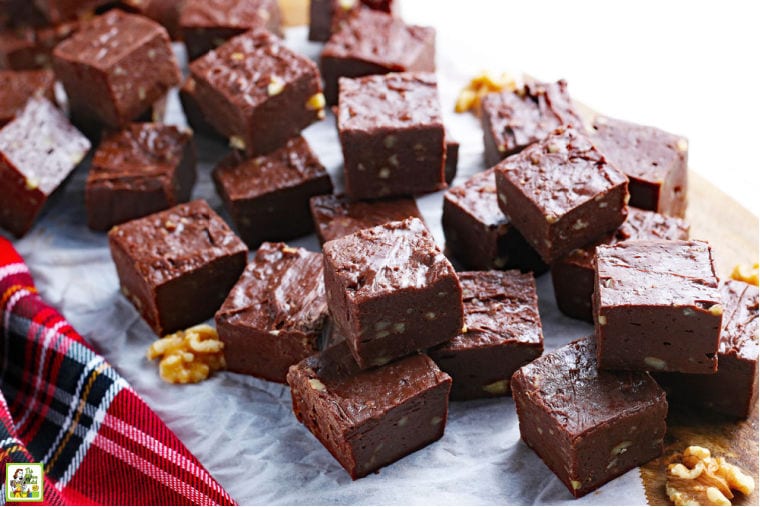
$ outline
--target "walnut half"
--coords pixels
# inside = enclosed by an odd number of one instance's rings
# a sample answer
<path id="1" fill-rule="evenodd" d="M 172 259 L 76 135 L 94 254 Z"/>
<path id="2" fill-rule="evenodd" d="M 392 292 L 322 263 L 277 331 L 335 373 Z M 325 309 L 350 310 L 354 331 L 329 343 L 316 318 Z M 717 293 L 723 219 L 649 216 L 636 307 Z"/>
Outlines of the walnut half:
<path id="1" fill-rule="evenodd" d="M 160 378 L 169 383 L 196 383 L 206 379 L 214 371 L 226 368 L 223 352 L 224 343 L 219 340 L 215 329 L 205 324 L 192 327 L 186 330 L 175 333 L 156 340 L 148 349 L 146 357 L 150 360 L 160 358 L 159 367 Z"/>

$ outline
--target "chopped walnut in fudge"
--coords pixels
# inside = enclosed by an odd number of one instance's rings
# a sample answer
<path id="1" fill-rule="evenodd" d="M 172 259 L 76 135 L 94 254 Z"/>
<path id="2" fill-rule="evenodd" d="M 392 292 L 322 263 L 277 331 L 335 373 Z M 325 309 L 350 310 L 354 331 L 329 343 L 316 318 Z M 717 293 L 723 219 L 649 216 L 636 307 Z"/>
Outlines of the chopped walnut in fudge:
<path id="1" fill-rule="evenodd" d="M 682 456 L 681 463 L 674 463 L 669 465 L 666 485 L 666 492 L 671 501 L 676 505 L 732 505 L 730 500 L 734 497 L 732 489 L 740 492 L 745 495 L 751 494 L 755 487 L 753 478 L 734 465 L 727 463 L 723 457 L 713 458 L 709 450 L 698 446 L 691 446 L 686 448 Z"/>
<path id="2" fill-rule="evenodd" d="M 731 274 L 732 279 L 741 281 L 758 286 L 759 270 L 760 264 L 755 263 L 753 264 L 739 264 L 735 266 Z"/>
<path id="3" fill-rule="evenodd" d="M 215 329 L 205 324 L 192 327 L 186 330 L 175 333 L 156 340 L 149 348 L 147 352 L 147 359 L 152 360 L 160 358 L 159 367 L 160 378 L 169 383 L 196 383 L 206 379 L 212 372 L 225 368 L 225 361 L 223 353 L 224 343 L 219 340 Z"/>

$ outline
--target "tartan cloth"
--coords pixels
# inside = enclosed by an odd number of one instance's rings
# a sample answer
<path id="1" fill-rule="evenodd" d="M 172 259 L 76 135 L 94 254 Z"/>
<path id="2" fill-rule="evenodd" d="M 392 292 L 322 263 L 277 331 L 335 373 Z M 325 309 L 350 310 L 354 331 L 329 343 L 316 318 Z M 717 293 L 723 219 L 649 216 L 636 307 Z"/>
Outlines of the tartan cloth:
<path id="1" fill-rule="evenodd" d="M 44 504 L 69 504 L 144 505 L 213 504 L 234 505 L 234 501 L 181 442 L 111 366 L 86 343 L 58 312 L 42 301 L 26 266 L 9 241 L 0 237 L 0 406 L 0 473 L 2 480 L 1 501 L 5 501 L 5 463 L 42 462 L 44 467 Z"/>

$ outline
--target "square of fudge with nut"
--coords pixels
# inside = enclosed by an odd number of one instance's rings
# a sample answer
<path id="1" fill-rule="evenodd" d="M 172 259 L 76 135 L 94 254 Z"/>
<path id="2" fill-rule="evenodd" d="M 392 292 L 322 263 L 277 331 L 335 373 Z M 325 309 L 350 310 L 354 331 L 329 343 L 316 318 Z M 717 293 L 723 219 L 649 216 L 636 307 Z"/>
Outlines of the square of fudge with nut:
<path id="1" fill-rule="evenodd" d="M 395 196 L 406 196 L 444 189 L 445 136 L 436 78 L 432 73 L 395 73 L 385 75 L 340 80 L 340 99 L 338 109 L 337 125 L 344 159 L 346 194 L 353 199 L 368 199 Z"/>
<path id="2" fill-rule="evenodd" d="M 194 83 L 194 98 L 204 119 L 221 134 L 229 139 L 231 146 L 252 156 L 269 153 L 285 144 L 287 140 L 298 135 L 303 128 L 325 117 L 320 71 L 312 61 L 287 48 L 281 40 L 266 30 L 259 28 L 234 37 L 216 49 L 207 53 L 190 64 L 190 77 Z"/>
<path id="3" fill-rule="evenodd" d="M 554 83 L 528 82 L 521 88 L 515 91 L 487 94 L 481 101 L 481 119 L 484 135 L 484 154 L 487 166 L 491 167 L 509 155 L 519 152 L 529 145 L 543 139 L 557 128 L 568 125 L 583 130 L 583 123 L 573 104 L 567 90 L 567 84 L 563 79 Z"/>
<path id="4" fill-rule="evenodd" d="M 539 358 L 518 370 L 512 377 L 511 388 L 517 411 L 521 438 L 559 478 L 575 498 L 580 497 L 596 489 L 618 476 L 657 457 L 662 453 L 668 408 L 665 393 L 647 372 L 618 372 L 601 370 L 597 364 L 594 337 L 588 337 L 573 342 Z"/>
<path id="5" fill-rule="evenodd" d="M 377 368 L 362 370 L 356 364 L 346 342 L 341 342 L 320 353 L 306 359 L 290 368 L 287 379 L 291 389 L 293 409 L 296 416 L 348 472 L 353 479 L 357 479 L 388 465 L 440 438 L 443 434 L 446 425 L 451 378 L 439 369 L 429 357 L 423 354 L 413 354 Z"/>
<path id="6" fill-rule="evenodd" d="M 442 219 L 442 225 L 446 242 L 447 254 L 453 257 L 467 268 L 479 270 L 506 269 L 519 269 L 524 272 L 533 272 L 536 276 L 544 273 L 550 268 L 542 260 L 538 253 L 531 247 L 498 206 L 495 173 L 492 168 L 483 172 L 477 173 L 461 184 L 447 190 L 444 196 Z"/>
<path id="7" fill-rule="evenodd" d="M 553 286 L 557 305 L 562 312 L 568 316 L 593 322 L 592 303 L 595 277 L 594 262 L 595 249 L 599 245 L 610 245 L 629 240 L 646 239 L 687 240 L 689 235 L 689 226 L 684 220 L 649 211 L 629 207 L 627 219 L 615 232 L 606 235 L 601 239 L 583 247 L 574 250 L 551 265 Z"/>
<path id="8" fill-rule="evenodd" d="M 290 366 L 319 351 L 319 343 L 328 315 L 324 284 L 322 254 L 288 246 L 282 243 L 263 243 L 258 249 L 254 258 L 249 264 L 215 316 L 216 325 L 220 340 L 225 344 L 224 353 L 228 370 L 251 375 L 277 382 L 285 383 L 288 370 Z"/>
<path id="9" fill-rule="evenodd" d="M 496 166 L 496 182 L 499 206 L 527 241 L 548 264 L 618 228 L 627 216 L 628 193 L 626 176 L 613 166 L 582 132 L 569 126 L 558 129 L 541 141 L 535 143 L 521 152 L 506 159 Z"/>
<path id="10" fill-rule="evenodd" d="M 119 128 L 137 118 L 147 110 L 171 88 L 180 82 L 181 74 L 172 50 L 167 32 L 162 26 L 147 18 L 112 10 L 82 25 L 76 33 L 57 46 L 53 52 L 55 72 L 64 85 L 72 113 L 81 117 L 91 118 L 103 125 L 113 128 Z"/>
<path id="11" fill-rule="evenodd" d="M 89 227 L 95 230 L 106 231 L 115 225 L 159 211 L 189 200 L 196 177 L 196 154 L 191 132 L 167 125 L 155 123 L 132 123 L 122 130 L 108 135 L 99 145 L 94 155 L 85 187 L 85 198 Z"/>
<path id="12" fill-rule="evenodd" d="M 329 176 L 304 138 L 299 136 L 289 140 L 283 147 L 269 154 L 253 158 L 245 158 L 236 151 L 221 161 L 213 171 L 213 177 L 216 188 L 242 239 L 252 248 L 264 241 L 284 241 L 308 234 L 313 230 L 313 222 L 310 215 L 309 200 L 312 196 L 332 192 L 333 186 Z"/>
<path id="13" fill-rule="evenodd" d="M 338 103 L 339 87 L 339 78 L 344 77 L 356 77 L 395 72 L 435 72 L 435 28 L 405 24 L 400 18 L 371 9 L 357 9 L 342 24 L 338 31 L 332 35 L 321 53 L 320 66 L 325 82 L 325 94 L 328 105 Z"/>
<path id="14" fill-rule="evenodd" d="M 510 391 L 509 383 L 513 373 L 518 369 L 541 355 L 543 351 L 543 337 L 534 277 L 530 274 L 523 274 L 518 271 L 476 271 L 457 273 L 462 286 L 465 322 L 464 331 L 448 342 L 432 349 L 427 352 L 440 368 L 453 378 L 451 398 L 457 400 L 471 399 L 508 395 Z"/>
<path id="15" fill-rule="evenodd" d="M 277 0 L 185 0 L 180 10 L 179 25 L 183 40 L 186 46 L 189 60 L 194 60 L 209 51 L 221 45 L 231 38 L 254 28 L 264 28 L 281 38 L 283 34 L 281 27 L 281 14 Z"/>
<path id="16" fill-rule="evenodd" d="M 666 390 L 669 400 L 715 411 L 732 417 L 747 418 L 751 415 L 758 398 L 758 315 L 759 295 L 757 286 L 734 280 L 727 280 L 721 284 L 721 298 L 723 309 L 723 318 L 718 356 L 718 371 L 713 375 L 706 375 L 671 373 L 653 373 L 656 379 Z"/>
<path id="17" fill-rule="evenodd" d="M 682 218 L 685 214 L 687 205 L 688 153 L 688 141 L 684 138 L 655 128 L 606 117 L 598 116 L 593 122 L 592 140 L 611 162 L 628 176 L 632 206 Z"/>
<path id="18" fill-rule="evenodd" d="M 121 290 L 159 337 L 189 327 L 212 317 L 219 308 L 245 268 L 247 257 L 247 247 L 204 200 L 197 200 L 115 226 L 108 232 L 109 245 L 119 279 Z"/>
<path id="19" fill-rule="evenodd" d="M 723 310 L 712 251 L 708 243 L 700 241 L 664 240 L 631 240 L 609 246 L 601 245 L 596 248 L 595 261 L 595 281 L 593 311 L 600 369 L 663 371 L 709 374 L 717 371 L 718 361 L 717 356 Z"/>
<path id="20" fill-rule="evenodd" d="M 325 279 L 329 311 L 339 333 L 345 337 L 358 364 L 363 368 L 383 364 L 414 351 L 426 349 L 449 340 L 461 332 L 463 323 L 462 289 L 453 267 L 441 252 L 422 221 L 413 218 L 398 222 L 392 222 L 324 243 Z"/>
<path id="21" fill-rule="evenodd" d="M 390 14 L 398 15 L 399 0 L 311 0 L 309 4 L 309 28 L 308 39 L 311 41 L 326 42 L 332 34 L 339 30 L 346 22 L 349 16 L 356 11 L 363 8 L 368 8 Z"/>

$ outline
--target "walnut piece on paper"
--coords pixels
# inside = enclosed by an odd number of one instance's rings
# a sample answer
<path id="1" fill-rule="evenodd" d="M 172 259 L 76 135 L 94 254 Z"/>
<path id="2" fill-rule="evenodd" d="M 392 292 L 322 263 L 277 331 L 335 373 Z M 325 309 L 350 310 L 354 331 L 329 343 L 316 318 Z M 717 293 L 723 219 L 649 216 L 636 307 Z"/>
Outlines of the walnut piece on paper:
<path id="1" fill-rule="evenodd" d="M 514 77 L 507 73 L 502 73 L 498 75 L 485 71 L 472 78 L 469 84 L 462 89 L 457 99 L 455 106 L 455 112 L 462 113 L 473 109 L 478 116 L 480 115 L 480 102 L 483 96 L 489 93 L 504 91 L 506 90 L 513 91 L 517 88 L 517 81 Z"/>
<path id="2" fill-rule="evenodd" d="M 224 343 L 219 340 L 215 329 L 204 324 L 160 338 L 150 345 L 146 355 L 149 360 L 160 359 L 159 366 L 159 372 L 161 379 L 169 383 L 196 383 L 206 379 L 214 371 L 224 369 L 226 365 L 223 353 Z"/>
<path id="3" fill-rule="evenodd" d="M 712 458 L 709 449 L 697 446 L 691 446 L 686 448 L 681 458 L 681 463 L 669 464 L 666 485 L 666 494 L 675 505 L 732 505 L 730 500 L 734 497 L 732 490 L 738 491 L 745 495 L 749 495 L 754 489 L 754 481 L 752 477 L 744 473 L 737 467 L 727 462 L 722 457 Z"/>
<path id="4" fill-rule="evenodd" d="M 758 285 L 759 272 L 760 264 L 756 263 L 752 264 L 739 264 L 734 267 L 731 276 L 732 279 L 742 281 L 754 285 Z"/>

